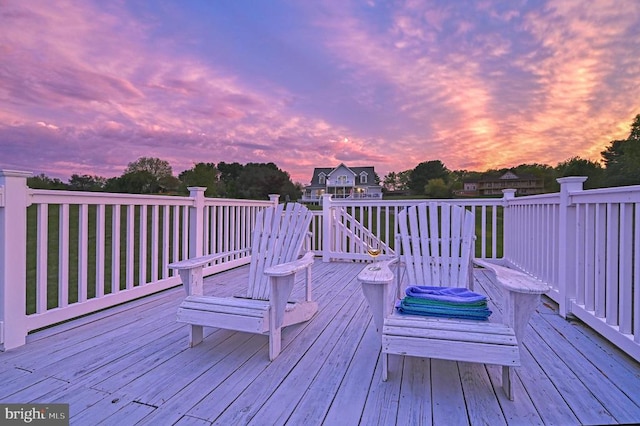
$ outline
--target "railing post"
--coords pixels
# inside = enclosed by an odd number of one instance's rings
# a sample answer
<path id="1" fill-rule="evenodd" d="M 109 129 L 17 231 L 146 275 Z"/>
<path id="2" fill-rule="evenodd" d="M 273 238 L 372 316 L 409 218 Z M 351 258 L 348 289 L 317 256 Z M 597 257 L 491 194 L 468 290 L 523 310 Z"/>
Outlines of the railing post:
<path id="1" fill-rule="evenodd" d="M 189 256 L 190 258 L 203 256 L 204 250 L 204 204 L 205 198 L 204 194 L 207 188 L 205 187 L 188 187 L 191 196 L 194 200 L 193 206 L 189 208 Z"/>
<path id="2" fill-rule="evenodd" d="M 583 190 L 583 184 L 587 179 L 587 177 L 563 177 L 556 180 L 560 184 L 559 237 L 559 250 L 558 257 L 559 273 L 558 292 L 559 314 L 564 318 L 571 313 L 571 304 L 576 296 L 576 252 L 579 248 L 576 245 L 576 207 L 570 203 L 570 194 Z"/>
<path id="3" fill-rule="evenodd" d="M 322 244 L 323 262 L 330 262 L 330 251 L 332 247 L 333 224 L 332 221 L 332 194 L 323 194 L 322 197 L 323 220 L 322 229 L 323 229 Z"/>
<path id="4" fill-rule="evenodd" d="M 274 206 L 274 207 L 278 205 L 279 201 L 280 194 L 269 194 L 269 199 L 272 203 Z"/>
<path id="5" fill-rule="evenodd" d="M 0 170 L 0 350 L 5 351 L 25 344 L 27 332 L 26 317 L 26 249 L 27 223 L 28 189 L 25 180 L 33 174 L 28 172 L 5 170 Z"/>
<path id="6" fill-rule="evenodd" d="M 502 189 L 503 195 L 502 201 L 503 207 L 503 249 L 502 258 L 508 261 L 511 260 L 509 256 L 512 252 L 513 248 L 512 244 L 514 236 L 513 219 L 511 216 L 511 209 L 509 209 L 509 202 L 515 198 L 516 189 Z"/>

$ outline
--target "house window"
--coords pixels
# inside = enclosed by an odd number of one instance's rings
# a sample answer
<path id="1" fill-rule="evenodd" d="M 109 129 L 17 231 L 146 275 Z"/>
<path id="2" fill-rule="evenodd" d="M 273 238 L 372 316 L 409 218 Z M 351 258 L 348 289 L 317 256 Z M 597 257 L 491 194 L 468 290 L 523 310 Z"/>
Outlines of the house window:
<path id="1" fill-rule="evenodd" d="M 345 175 L 339 175 L 337 179 L 337 183 L 340 184 L 345 185 L 347 182 L 347 176 Z"/>
<path id="2" fill-rule="evenodd" d="M 368 183 L 368 176 L 366 172 L 362 172 L 360 175 L 360 183 L 363 184 L 364 184 Z"/>
<path id="3" fill-rule="evenodd" d="M 319 179 L 319 184 L 325 184 L 326 182 L 326 175 L 324 173 L 320 173 L 319 176 L 318 181 Z"/>

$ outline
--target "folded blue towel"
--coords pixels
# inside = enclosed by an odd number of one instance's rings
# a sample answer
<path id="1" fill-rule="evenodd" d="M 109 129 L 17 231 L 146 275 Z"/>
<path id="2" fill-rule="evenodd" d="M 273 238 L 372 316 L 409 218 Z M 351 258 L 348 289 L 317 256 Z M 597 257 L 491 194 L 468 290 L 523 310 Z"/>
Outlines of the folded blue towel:
<path id="1" fill-rule="evenodd" d="M 407 296 L 396 304 L 396 308 L 398 312 L 405 314 L 430 316 L 446 318 L 466 319 L 483 321 L 488 319 L 492 312 L 487 308 L 487 297 L 464 288 L 454 287 L 411 286 L 406 289 Z"/>
<path id="2" fill-rule="evenodd" d="M 409 286 L 406 290 L 406 295 L 411 297 L 428 299 L 428 300 L 452 302 L 457 303 L 473 303 L 487 300 L 486 296 L 473 292 L 465 288 L 459 287 L 446 287 L 424 286 Z"/>
<path id="3" fill-rule="evenodd" d="M 450 303 L 446 303 L 439 302 L 426 304 L 422 303 L 415 303 L 415 298 L 407 297 L 397 302 L 396 308 L 399 313 L 405 314 L 430 316 L 446 318 L 465 319 L 484 321 L 487 320 L 492 313 L 488 308 L 485 303 L 478 306 L 468 306 L 462 305 L 456 306 Z"/>

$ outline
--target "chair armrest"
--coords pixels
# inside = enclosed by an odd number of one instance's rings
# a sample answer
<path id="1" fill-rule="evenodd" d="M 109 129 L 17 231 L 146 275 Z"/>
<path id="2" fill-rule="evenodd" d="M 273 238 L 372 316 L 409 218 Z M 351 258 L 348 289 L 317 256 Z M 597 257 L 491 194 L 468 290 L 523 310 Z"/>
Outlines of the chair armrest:
<path id="1" fill-rule="evenodd" d="M 310 266 L 314 262 L 314 258 L 315 254 L 309 250 L 302 258 L 289 262 L 281 264 L 275 265 L 264 270 L 264 274 L 268 276 L 272 276 L 279 277 L 285 276 L 293 274 Z"/>
<path id="2" fill-rule="evenodd" d="M 251 249 L 243 249 L 239 250 L 203 256 L 184 260 L 172 263 L 168 265 L 169 268 L 178 270 L 185 291 L 187 295 L 194 295 L 199 296 L 203 295 L 203 282 L 204 266 L 217 260 L 226 257 L 247 252 Z"/>
<path id="3" fill-rule="evenodd" d="M 494 263 L 479 259 L 474 259 L 473 262 L 477 265 L 490 270 L 495 273 L 497 279 L 500 285 L 507 290 L 518 293 L 533 294 L 543 294 L 548 292 L 550 288 L 547 284 L 539 280 L 531 275 L 521 271 Z"/>
<path id="4" fill-rule="evenodd" d="M 503 293 L 504 305 L 503 322 L 513 328 L 517 339 L 520 344 L 523 340 L 528 323 L 540 300 L 540 295 L 548 292 L 550 288 L 548 285 L 529 274 L 504 266 L 482 260 L 474 259 L 475 264 L 494 272 L 500 286 L 507 291 Z"/>
<path id="5" fill-rule="evenodd" d="M 389 267 L 399 259 L 394 257 L 393 259 L 377 262 L 364 267 L 357 277 L 359 281 L 370 284 L 386 284 L 393 280 L 394 275 Z M 377 269 L 371 269 L 372 265 L 376 265 Z"/>
<path id="6" fill-rule="evenodd" d="M 227 257 L 233 255 L 245 253 L 250 251 L 250 249 L 247 248 L 243 249 L 227 252 L 208 255 L 194 258 L 186 259 L 168 264 L 168 268 L 179 270 L 191 269 L 196 267 L 200 267 L 215 261 L 221 258 Z"/>

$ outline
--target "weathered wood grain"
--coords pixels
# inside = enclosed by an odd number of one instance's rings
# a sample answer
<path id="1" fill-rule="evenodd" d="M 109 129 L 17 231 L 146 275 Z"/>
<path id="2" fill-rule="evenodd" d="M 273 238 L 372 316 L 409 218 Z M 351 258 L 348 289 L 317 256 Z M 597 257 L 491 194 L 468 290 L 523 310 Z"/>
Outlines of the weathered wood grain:
<path id="1" fill-rule="evenodd" d="M 389 382 L 381 382 L 380 344 L 367 305 L 355 279 L 363 264 L 315 262 L 314 266 L 314 298 L 319 304 L 319 312 L 309 322 L 285 328 L 283 335 L 283 351 L 273 363 L 267 359 L 267 336 L 206 328 L 207 337 L 199 347 L 187 348 L 186 326 L 175 322 L 177 307 L 184 296 L 182 289 L 176 289 L 61 326 L 33 337 L 28 345 L 0 354 L 0 402 L 70 402 L 71 424 L 176 424 L 180 425 L 233 424 L 280 424 L 326 425 L 415 424 L 525 424 L 640 423 L 640 366 L 579 321 L 567 321 L 557 316 L 555 304 L 546 298 L 534 314 L 521 351 L 522 367 L 517 367 L 513 382 L 515 401 L 509 401 L 500 390 L 500 366 L 391 356 Z M 247 266 L 207 278 L 207 282 L 218 281 L 223 294 L 236 294 L 248 275 Z M 495 302 L 501 300 L 489 273 L 476 271 L 476 285 Z M 501 316 L 501 306 L 492 304 L 493 315 Z M 302 284 L 293 291 L 304 295 Z"/>

